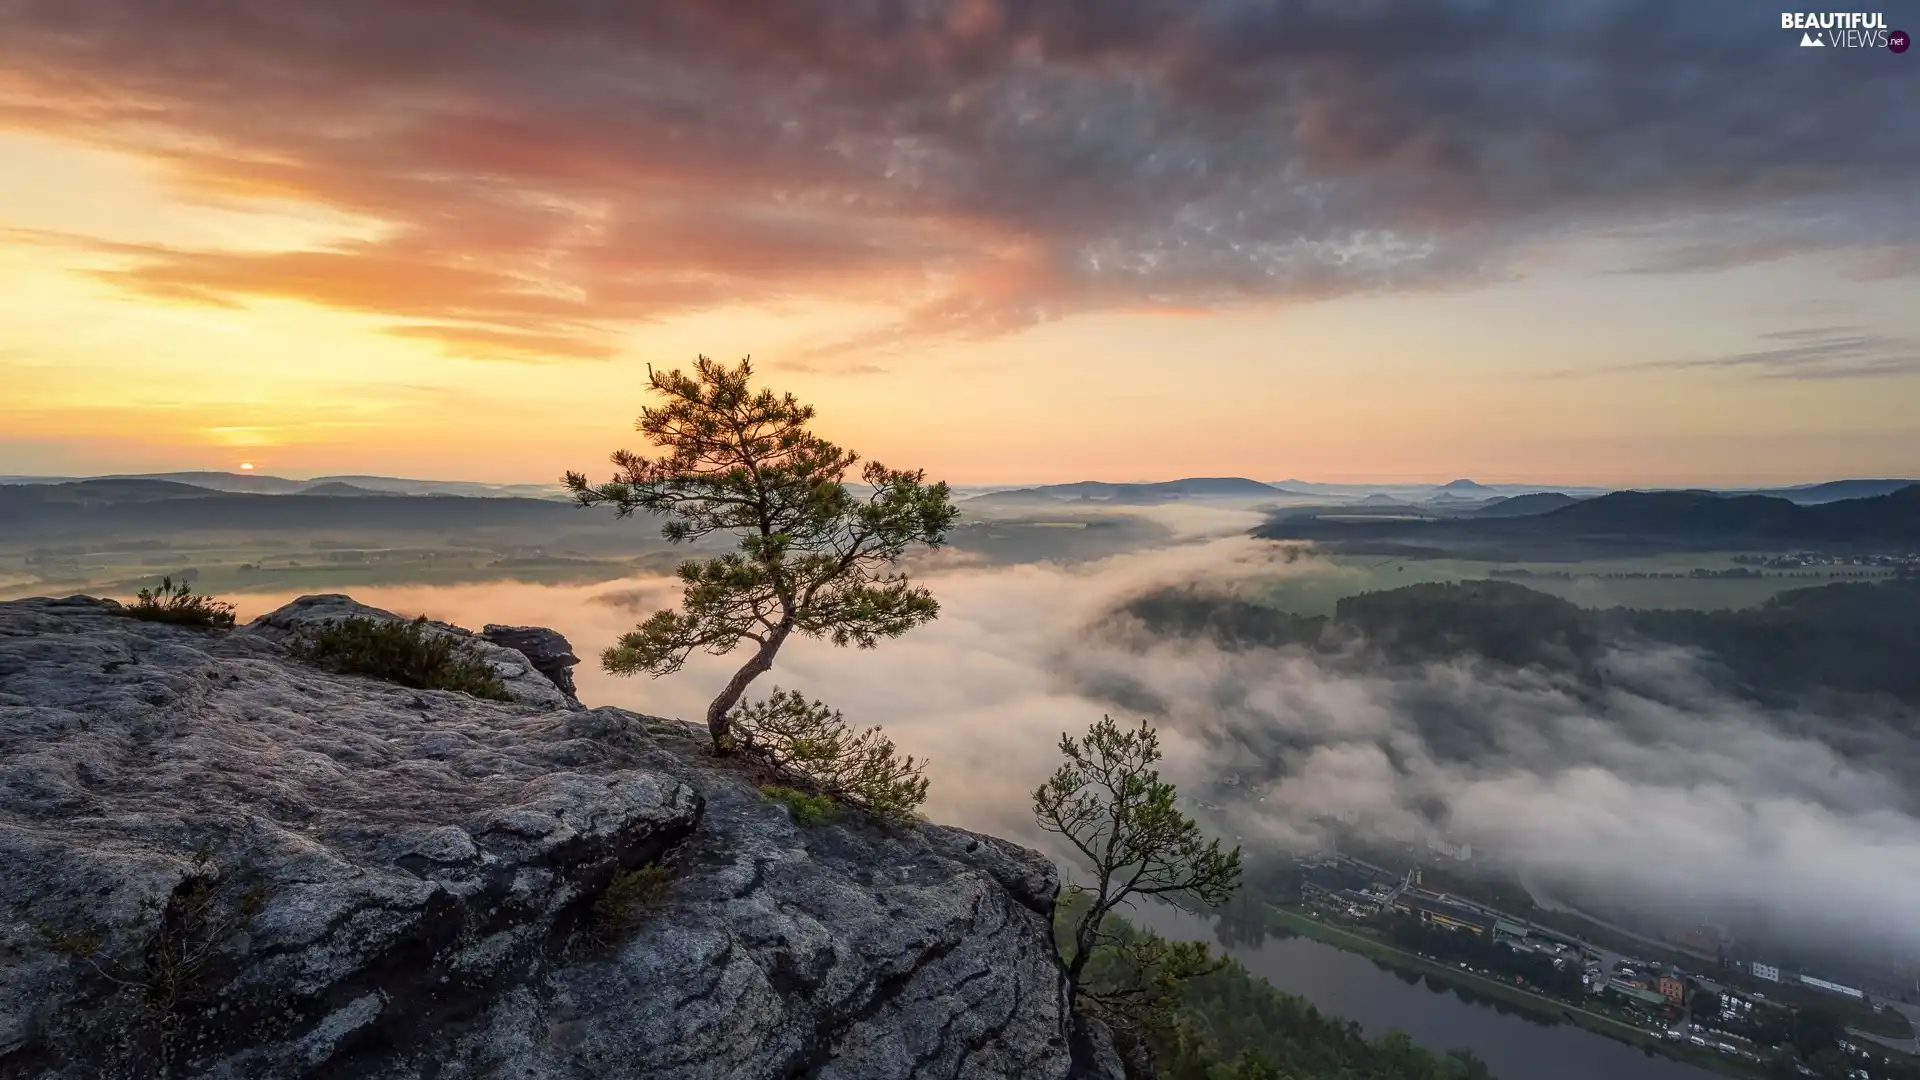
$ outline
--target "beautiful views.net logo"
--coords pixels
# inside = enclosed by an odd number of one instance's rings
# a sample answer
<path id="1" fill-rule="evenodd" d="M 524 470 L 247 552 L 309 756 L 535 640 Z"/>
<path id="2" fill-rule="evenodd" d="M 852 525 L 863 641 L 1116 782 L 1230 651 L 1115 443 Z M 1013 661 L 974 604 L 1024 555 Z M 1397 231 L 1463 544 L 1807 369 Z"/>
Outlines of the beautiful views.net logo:
<path id="1" fill-rule="evenodd" d="M 1802 31 L 1801 47 L 1884 48 L 1896 53 L 1904 53 L 1910 45 L 1910 37 L 1905 31 L 1889 29 L 1882 12 L 1782 12 L 1781 28 Z"/>

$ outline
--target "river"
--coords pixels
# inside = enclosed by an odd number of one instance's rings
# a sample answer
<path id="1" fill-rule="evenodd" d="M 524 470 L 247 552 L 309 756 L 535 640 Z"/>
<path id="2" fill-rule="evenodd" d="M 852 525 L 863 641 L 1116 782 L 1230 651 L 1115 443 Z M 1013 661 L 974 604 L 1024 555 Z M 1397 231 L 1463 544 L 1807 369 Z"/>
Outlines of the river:
<path id="1" fill-rule="evenodd" d="M 1164 935 L 1211 942 L 1281 990 L 1304 997 L 1325 1013 L 1359 1022 L 1370 1037 L 1398 1029 L 1434 1052 L 1466 1047 L 1483 1059 L 1500 1080 L 1719 1080 L 1718 1074 L 1641 1050 L 1568 1023 L 1550 1024 L 1535 1015 L 1417 976 L 1383 968 L 1366 958 L 1311 939 L 1268 937 L 1261 945 L 1229 947 L 1218 941 L 1207 921 L 1167 908 L 1131 911 L 1128 916 Z"/>

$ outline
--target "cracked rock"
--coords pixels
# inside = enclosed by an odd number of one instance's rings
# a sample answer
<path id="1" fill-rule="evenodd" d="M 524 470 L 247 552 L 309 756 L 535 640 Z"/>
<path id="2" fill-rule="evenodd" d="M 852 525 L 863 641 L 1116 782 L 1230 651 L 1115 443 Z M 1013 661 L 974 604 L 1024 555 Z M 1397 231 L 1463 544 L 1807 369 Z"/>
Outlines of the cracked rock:
<path id="1" fill-rule="evenodd" d="M 801 826 L 730 765 L 706 754 L 700 729 L 613 708 L 583 709 L 542 670 L 543 656 L 464 634 L 500 671 L 521 667 L 509 704 L 328 673 L 290 658 L 284 643 L 310 619 L 383 613 L 334 596 L 303 598 L 235 632 L 141 623 L 90 597 L 0 603 L 0 866 L 0 1078 L 160 1077 L 577 1078 L 893 1080 L 1118 1077 L 1069 1021 L 1048 927 L 1059 880 L 1047 859 L 1003 841 L 943 827 Z M 616 874 L 654 863 L 668 868 L 667 883 L 610 938 L 602 898 Z"/>

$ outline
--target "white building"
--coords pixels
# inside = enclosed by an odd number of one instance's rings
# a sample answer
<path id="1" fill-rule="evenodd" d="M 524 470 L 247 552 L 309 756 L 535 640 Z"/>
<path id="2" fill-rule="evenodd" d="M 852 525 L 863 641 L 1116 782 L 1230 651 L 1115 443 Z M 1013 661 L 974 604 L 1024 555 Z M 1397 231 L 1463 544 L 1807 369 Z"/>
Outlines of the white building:
<path id="1" fill-rule="evenodd" d="M 1754 977 L 1778 983 L 1781 981 L 1781 972 L 1778 966 L 1763 964 L 1756 961 L 1751 964 L 1751 970 Z"/>
<path id="2" fill-rule="evenodd" d="M 1798 980 L 1805 985 L 1856 999 L 1864 999 L 1865 993 L 1858 989 L 1801 974 Z"/>

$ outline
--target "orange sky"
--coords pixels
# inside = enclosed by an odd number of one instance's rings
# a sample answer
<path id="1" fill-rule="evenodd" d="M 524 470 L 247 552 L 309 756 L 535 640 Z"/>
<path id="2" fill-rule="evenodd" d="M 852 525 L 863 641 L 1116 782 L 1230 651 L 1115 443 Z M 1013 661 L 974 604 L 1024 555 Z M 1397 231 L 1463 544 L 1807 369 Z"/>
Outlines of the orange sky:
<path id="1" fill-rule="evenodd" d="M 919 65 L 864 74 L 826 42 L 780 57 L 813 73 L 759 83 L 567 22 L 526 47 L 528 75 L 503 74 L 485 19 L 416 58 L 298 51 L 271 24 L 296 8 L 251 0 L 261 23 L 147 26 L 112 5 L 27 3 L 0 62 L 0 467 L 0 473 L 64 474 L 206 468 L 544 481 L 630 443 L 646 367 L 752 353 L 766 381 L 818 404 L 824 431 L 869 456 L 965 484 L 1246 474 L 1263 479 L 1547 481 L 1633 485 L 1804 481 L 1851 475 L 1920 475 L 1920 259 L 1832 217 L 1834 206 L 1898 205 L 1913 176 L 1866 159 L 1729 203 L 1683 156 L 1601 194 L 1543 155 L 1525 177 L 1462 174 L 1443 156 L 1374 146 L 1322 101 L 1271 103 L 1290 124 L 1284 144 L 1247 150 L 1264 129 L 1170 83 L 1132 113 L 1098 90 L 1105 69 L 993 51 L 1014 10 L 977 2 L 897 49 Z M 674 26 L 721 51 L 775 48 L 748 23 L 717 25 L 701 12 Z M 730 113 L 684 119 L 693 91 L 644 76 L 676 68 L 739 96 Z M 927 81 L 947 120 L 910 132 L 893 104 L 901 79 Z M 346 42 L 375 28 L 345 4 L 320 18 Z M 1028 143 L 1006 133 L 1006 116 L 1054 127 Z M 1665 135 L 1628 131 L 1610 162 Z M 1098 123 L 1112 128 L 1099 145 L 1060 148 Z M 1212 164 L 1180 174 L 1154 162 L 1179 154 Z M 158 33 L 181 35 L 172 51 L 135 49 Z M 1564 215 L 1564 225 L 1516 208 L 1529 200 Z M 1360 93 L 1329 75 L 1327 95 Z M 1009 105 L 1013 87 L 1043 103 Z"/>

